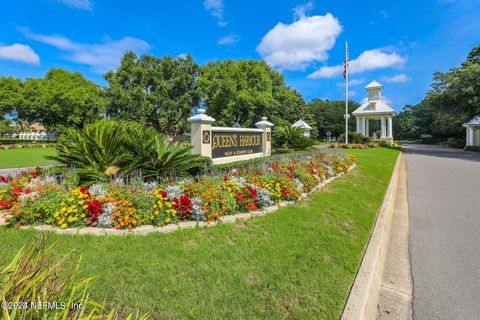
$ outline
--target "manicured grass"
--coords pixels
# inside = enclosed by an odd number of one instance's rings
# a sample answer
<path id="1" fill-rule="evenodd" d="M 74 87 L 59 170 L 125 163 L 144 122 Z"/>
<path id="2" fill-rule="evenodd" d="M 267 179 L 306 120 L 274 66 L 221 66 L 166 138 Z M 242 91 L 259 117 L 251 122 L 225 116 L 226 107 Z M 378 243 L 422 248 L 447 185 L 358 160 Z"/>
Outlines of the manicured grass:
<path id="1" fill-rule="evenodd" d="M 347 150 L 358 156 L 358 167 L 352 172 L 336 180 L 324 190 L 312 195 L 304 201 L 271 214 L 242 223 L 221 225 L 204 229 L 184 230 L 169 234 L 149 234 L 145 236 L 110 237 L 52 235 L 52 240 L 58 240 L 56 255 L 62 256 L 69 253 L 67 264 L 72 267 L 80 255 L 84 256 L 81 263 L 83 274 L 99 276 L 92 288 L 94 298 L 122 305 L 129 309 L 138 307 L 143 311 L 151 311 L 153 319 L 266 319 L 338 319 L 344 305 L 371 231 L 376 213 L 381 205 L 398 153 L 395 149 Z M 1 227 L 0 265 L 6 264 L 20 246 L 33 237 L 34 231 L 18 230 Z"/>
<path id="2" fill-rule="evenodd" d="M 55 155 L 53 148 L 25 148 L 27 149 L 22 149 L 0 150 L 0 169 L 22 167 L 27 167 L 43 165 L 52 164 L 53 162 L 45 159 L 44 157 L 48 155 Z"/>

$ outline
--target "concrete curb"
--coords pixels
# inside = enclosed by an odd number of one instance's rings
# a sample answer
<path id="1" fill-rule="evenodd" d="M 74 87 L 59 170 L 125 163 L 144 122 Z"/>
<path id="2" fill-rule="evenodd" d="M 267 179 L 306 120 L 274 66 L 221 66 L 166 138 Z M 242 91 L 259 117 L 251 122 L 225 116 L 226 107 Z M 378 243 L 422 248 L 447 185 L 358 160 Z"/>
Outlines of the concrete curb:
<path id="1" fill-rule="evenodd" d="M 391 220 L 393 215 L 398 185 L 398 179 L 400 164 L 405 159 L 402 151 L 397 159 L 384 200 L 377 217 L 374 229 L 369 240 L 365 254 L 351 290 L 341 318 L 343 320 L 376 319 L 377 313 L 377 305 L 388 246 L 390 236 Z"/>

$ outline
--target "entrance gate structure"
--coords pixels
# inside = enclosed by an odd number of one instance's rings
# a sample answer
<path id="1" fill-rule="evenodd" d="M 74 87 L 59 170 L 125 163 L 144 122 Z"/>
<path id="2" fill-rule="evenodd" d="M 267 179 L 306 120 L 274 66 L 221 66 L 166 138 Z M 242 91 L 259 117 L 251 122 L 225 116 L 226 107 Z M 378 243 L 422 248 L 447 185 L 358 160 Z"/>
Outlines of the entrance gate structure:
<path id="1" fill-rule="evenodd" d="M 384 140 L 390 143 L 393 143 L 393 139 L 392 118 L 396 115 L 395 110 L 388 106 L 382 98 L 381 91 L 385 88 L 380 83 L 373 81 L 365 87 L 368 93 L 368 100 L 364 103 L 352 113 L 356 118 L 356 131 L 366 137 L 370 137 L 369 120 L 380 120 L 381 123 L 380 128 L 380 140 Z"/>

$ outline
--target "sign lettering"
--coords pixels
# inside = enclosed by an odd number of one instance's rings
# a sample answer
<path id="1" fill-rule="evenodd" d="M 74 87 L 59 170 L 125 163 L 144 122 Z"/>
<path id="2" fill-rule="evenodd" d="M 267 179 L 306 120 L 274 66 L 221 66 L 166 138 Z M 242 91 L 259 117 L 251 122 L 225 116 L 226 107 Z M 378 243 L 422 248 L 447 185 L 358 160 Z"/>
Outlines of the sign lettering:
<path id="1" fill-rule="evenodd" d="M 262 132 L 212 132 L 212 158 L 217 158 L 241 155 L 256 153 L 262 153 Z"/>

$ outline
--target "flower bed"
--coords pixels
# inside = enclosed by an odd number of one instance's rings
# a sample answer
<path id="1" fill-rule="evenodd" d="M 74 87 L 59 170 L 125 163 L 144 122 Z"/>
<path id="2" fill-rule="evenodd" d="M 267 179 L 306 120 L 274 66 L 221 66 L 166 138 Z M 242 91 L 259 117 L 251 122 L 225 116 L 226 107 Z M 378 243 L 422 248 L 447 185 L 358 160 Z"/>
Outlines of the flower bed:
<path id="1" fill-rule="evenodd" d="M 134 229 L 141 226 L 158 227 L 177 224 L 183 221 L 194 221 L 206 224 L 214 223 L 224 217 L 238 213 L 257 212 L 286 201 L 294 201 L 332 178 L 345 173 L 356 163 L 353 155 L 315 154 L 271 162 L 266 161 L 257 165 L 230 170 L 222 174 L 205 176 L 194 180 L 189 179 L 161 182 L 154 181 L 144 182 L 139 179 L 131 179 L 128 184 L 118 180 L 107 183 L 98 183 L 88 186 L 79 186 L 74 171 L 68 172 L 61 178 L 38 172 L 24 172 L 14 177 L 0 177 L 0 208 L 4 213 L 6 222 L 11 226 L 48 225 L 61 229 L 81 227 L 92 227 L 98 229 Z"/>

